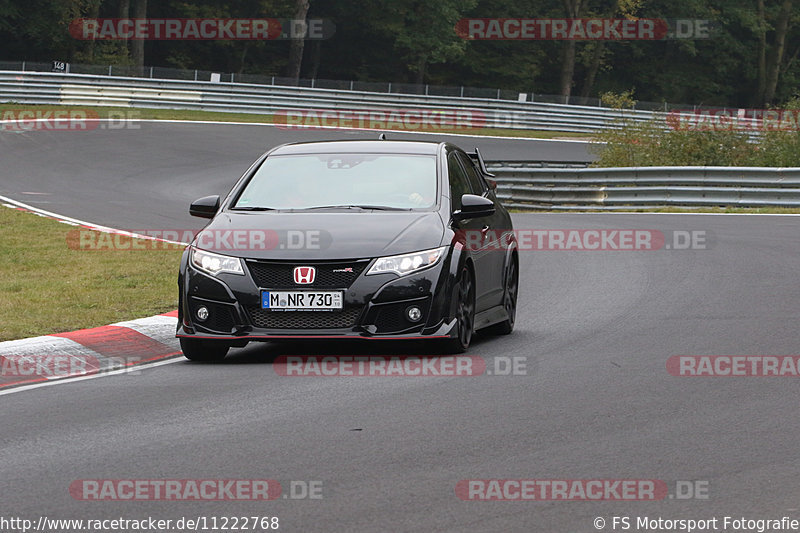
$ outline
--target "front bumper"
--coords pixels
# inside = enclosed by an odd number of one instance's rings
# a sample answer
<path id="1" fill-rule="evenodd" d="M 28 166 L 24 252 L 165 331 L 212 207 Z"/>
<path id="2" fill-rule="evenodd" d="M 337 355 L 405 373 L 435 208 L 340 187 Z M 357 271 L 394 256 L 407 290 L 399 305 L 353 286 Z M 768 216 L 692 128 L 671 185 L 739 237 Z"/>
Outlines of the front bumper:
<path id="1" fill-rule="evenodd" d="M 223 273 L 213 276 L 196 269 L 184 258 L 179 279 L 180 293 L 179 323 L 176 336 L 239 342 L 284 339 L 324 339 L 339 338 L 372 339 L 420 339 L 449 338 L 454 334 L 455 322 L 450 316 L 451 284 L 447 257 L 431 268 L 401 277 L 391 273 L 366 276 L 372 261 L 363 261 L 363 271 L 348 285 L 334 288 L 343 291 L 344 308 L 340 311 L 273 311 L 260 309 L 261 290 L 278 288 L 261 286 L 251 265 L 259 262 L 246 261 L 245 275 Z M 410 322 L 404 312 L 411 305 L 421 308 L 422 318 L 417 322 Z M 201 305 L 209 311 L 209 317 L 201 322 L 195 313 Z M 292 290 L 321 290 L 313 286 L 292 287 Z M 271 263 L 300 266 L 309 262 L 293 263 L 283 261 Z"/>

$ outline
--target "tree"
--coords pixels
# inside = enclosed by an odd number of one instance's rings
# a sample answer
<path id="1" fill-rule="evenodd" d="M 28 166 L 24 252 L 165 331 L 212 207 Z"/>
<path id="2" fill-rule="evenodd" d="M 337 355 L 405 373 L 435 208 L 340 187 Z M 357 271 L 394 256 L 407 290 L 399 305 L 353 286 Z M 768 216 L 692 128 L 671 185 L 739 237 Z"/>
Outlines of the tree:
<path id="1" fill-rule="evenodd" d="M 302 63 L 305 39 L 304 36 L 292 36 L 290 47 L 286 76 L 295 80 L 299 80 Z M 296 0 L 295 10 L 292 26 L 306 28 L 307 14 L 310 6 L 308 0 Z"/>
<path id="2" fill-rule="evenodd" d="M 792 11 L 792 0 L 782 0 L 774 25 L 774 37 L 769 55 L 763 70 L 759 63 L 759 90 L 763 89 L 763 93 L 757 93 L 757 100 L 767 106 L 773 102 L 785 53 L 786 37 L 790 26 L 789 21 Z M 761 46 L 766 45 L 765 33 L 766 27 L 766 21 L 761 18 L 760 23 L 761 35 L 759 41 Z M 763 1 L 759 0 L 759 16 L 764 17 Z M 758 53 L 763 54 L 767 52 L 763 47 Z"/>
<path id="3" fill-rule="evenodd" d="M 573 84 L 576 54 L 576 48 L 577 42 L 573 39 L 564 41 L 562 67 L 560 79 L 561 95 L 568 98 L 571 94 Z M 580 18 L 587 3 L 583 0 L 562 0 L 565 13 L 568 18 Z"/>
<path id="4" fill-rule="evenodd" d="M 144 75 L 144 63 L 145 59 L 144 44 L 144 40 L 138 39 L 132 42 L 132 56 L 134 64 L 140 75 Z M 133 18 L 139 19 L 142 18 L 147 18 L 147 6 L 148 0 L 135 0 Z"/>
<path id="5" fill-rule="evenodd" d="M 463 56 L 467 43 L 457 35 L 454 29 L 457 22 L 462 18 L 464 13 L 476 5 L 477 0 L 439 0 L 435 2 L 428 2 L 424 0 L 379 0 L 384 14 L 382 24 L 386 38 L 394 36 L 393 48 L 398 53 L 413 76 L 415 84 L 423 84 L 426 76 L 429 65 L 441 63 Z"/>

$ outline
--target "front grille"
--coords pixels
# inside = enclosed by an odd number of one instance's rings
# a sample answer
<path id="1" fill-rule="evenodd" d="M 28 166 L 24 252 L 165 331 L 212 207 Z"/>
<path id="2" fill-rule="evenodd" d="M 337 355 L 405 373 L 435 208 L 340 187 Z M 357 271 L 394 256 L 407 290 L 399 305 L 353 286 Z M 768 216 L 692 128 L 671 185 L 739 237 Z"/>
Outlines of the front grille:
<path id="1" fill-rule="evenodd" d="M 234 310 L 231 306 L 227 305 L 197 300 L 193 298 L 190 304 L 190 308 L 192 315 L 192 319 L 195 325 L 211 331 L 225 333 L 231 333 L 236 323 L 235 314 Z M 209 315 L 207 320 L 203 322 L 196 318 L 197 308 L 204 306 L 208 309 Z"/>
<path id="2" fill-rule="evenodd" d="M 362 310 L 362 306 L 349 307 L 341 311 L 273 311 L 253 306 L 248 309 L 253 325 L 259 328 L 272 329 L 322 329 L 349 328 L 354 326 Z"/>
<path id="3" fill-rule="evenodd" d="M 297 288 L 299 285 L 294 282 L 293 272 L 295 267 L 302 266 L 312 266 L 316 268 L 316 274 L 314 283 L 300 286 L 306 288 L 329 289 L 340 288 L 348 288 L 364 270 L 369 262 L 367 259 L 359 261 L 335 262 L 280 262 L 248 261 L 247 264 L 251 274 L 259 288 L 278 289 Z M 352 272 L 334 272 L 334 270 L 343 270 L 352 268 Z"/>

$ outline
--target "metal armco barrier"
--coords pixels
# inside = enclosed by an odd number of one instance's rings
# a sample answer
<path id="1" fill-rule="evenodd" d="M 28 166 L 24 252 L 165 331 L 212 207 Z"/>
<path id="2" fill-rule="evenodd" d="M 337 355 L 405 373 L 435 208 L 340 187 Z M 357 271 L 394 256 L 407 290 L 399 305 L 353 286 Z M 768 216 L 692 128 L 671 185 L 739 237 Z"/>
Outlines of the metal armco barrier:
<path id="1" fill-rule="evenodd" d="M 598 107 L 487 99 L 348 91 L 339 90 L 199 81 L 164 80 L 25 71 L 0 71 L 0 102 L 35 104 L 102 106 L 116 106 L 136 108 L 189 109 L 209 111 L 272 114 L 277 112 L 342 111 L 435 111 L 462 113 L 466 121 L 457 128 L 467 130 L 481 127 L 592 133 L 608 128 L 614 121 L 623 118 L 642 121 L 667 115 L 643 110 L 622 110 Z"/>
<path id="2" fill-rule="evenodd" d="M 461 125 L 466 129 L 477 127 L 523 129 L 592 133 L 608 128 L 621 118 L 643 121 L 667 116 L 663 113 L 640 110 L 621 110 L 597 107 L 487 99 L 366 92 L 250 84 L 115 77 L 94 75 L 20 71 L 0 71 L 0 102 L 59 105 L 110 106 L 138 108 L 191 109 L 210 111 L 274 114 L 278 112 L 341 111 L 377 112 L 402 111 L 448 112 L 475 119 L 474 123 Z M 524 161 L 491 163 L 490 170 L 497 175 L 499 197 L 510 207 L 531 210 L 614 210 L 663 206 L 771 206 L 800 207 L 800 168 L 668 167 L 582 168 L 586 163 Z"/>
<path id="3" fill-rule="evenodd" d="M 498 163 L 488 162 L 488 169 L 495 174 L 498 185 L 498 196 L 507 207 L 528 210 L 620 210 L 666 206 L 700 207 L 715 206 L 763 207 L 767 206 L 800 207 L 800 168 L 728 167 L 634 167 L 612 168 L 557 168 L 553 165 L 536 168 L 531 162 Z"/>

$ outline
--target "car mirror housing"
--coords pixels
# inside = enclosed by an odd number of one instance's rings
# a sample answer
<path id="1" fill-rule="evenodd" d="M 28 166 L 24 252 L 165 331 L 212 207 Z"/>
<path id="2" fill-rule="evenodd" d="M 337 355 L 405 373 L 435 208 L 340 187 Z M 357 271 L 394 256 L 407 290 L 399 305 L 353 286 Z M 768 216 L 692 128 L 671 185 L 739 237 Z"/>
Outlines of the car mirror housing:
<path id="1" fill-rule="evenodd" d="M 207 196 L 196 200 L 191 204 L 189 209 L 190 215 L 198 217 L 211 219 L 215 216 L 219 209 L 220 203 L 220 198 L 217 194 L 212 196 Z"/>
<path id="2" fill-rule="evenodd" d="M 495 208 L 494 203 L 491 199 L 481 196 L 470 194 L 464 194 L 461 198 L 461 209 L 454 212 L 453 216 L 455 220 L 460 220 L 490 216 L 495 213 Z"/>

